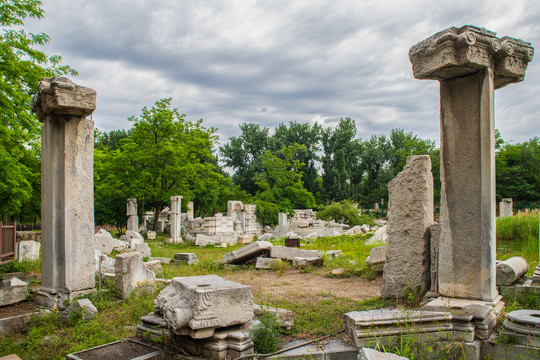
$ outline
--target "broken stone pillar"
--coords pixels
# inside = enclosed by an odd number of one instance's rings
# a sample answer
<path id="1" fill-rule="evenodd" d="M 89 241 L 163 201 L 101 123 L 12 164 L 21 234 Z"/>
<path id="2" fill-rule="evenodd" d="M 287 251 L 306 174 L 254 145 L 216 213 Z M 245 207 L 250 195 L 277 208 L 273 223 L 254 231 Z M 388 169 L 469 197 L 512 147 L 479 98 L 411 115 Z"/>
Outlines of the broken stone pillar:
<path id="1" fill-rule="evenodd" d="M 42 124 L 42 180 L 41 184 L 42 254 L 42 285 L 36 296 L 36 304 L 50 308 L 54 308 L 77 297 L 95 291 L 94 268 L 94 210 L 93 175 L 93 149 L 94 121 L 86 118 L 96 109 L 96 92 L 92 89 L 80 86 L 65 78 L 44 79 L 38 85 L 38 90 L 33 100 L 33 110 Z"/>
<path id="2" fill-rule="evenodd" d="M 532 60 L 534 52 L 530 43 L 509 37 L 497 38 L 496 33 L 473 26 L 448 28 L 413 46 L 409 52 L 414 75 L 418 79 L 440 80 L 441 168 L 441 209 L 440 220 L 441 230 L 439 260 L 439 293 L 444 296 L 481 300 L 491 302 L 496 301 L 498 295 L 495 284 L 495 161 L 494 90 L 509 84 L 523 80 L 528 62 Z"/>
<path id="3" fill-rule="evenodd" d="M 183 242 L 181 235 L 181 204 L 182 196 L 171 196 L 171 237 L 169 240 L 170 243 L 179 243 Z"/>
<path id="4" fill-rule="evenodd" d="M 513 202 L 512 198 L 504 198 L 499 204 L 499 217 L 501 218 L 511 216 L 513 215 Z"/>
<path id="5" fill-rule="evenodd" d="M 389 184 L 389 201 L 387 230 L 386 261 L 384 268 L 381 296 L 386 297 L 402 296 L 406 293 L 425 294 L 429 286 L 430 262 L 429 229 L 433 222 L 433 178 L 431 170 L 431 161 L 429 155 L 408 156 L 404 169 Z"/>
<path id="6" fill-rule="evenodd" d="M 138 232 L 139 230 L 139 224 L 137 212 L 137 200 L 134 198 L 131 198 L 127 199 L 127 230 L 135 231 Z"/>
<path id="7" fill-rule="evenodd" d="M 137 252 L 125 253 L 117 255 L 115 265 L 115 280 L 117 297 L 121 299 L 126 299 L 135 290 L 137 294 L 148 293 L 152 293 L 156 290 L 155 275 L 152 271 L 148 270 L 142 260 L 141 254 Z"/>
<path id="8" fill-rule="evenodd" d="M 289 229 L 289 227 L 287 215 L 286 213 L 279 213 L 278 216 L 278 233 L 281 234 L 285 234 Z"/>
<path id="9" fill-rule="evenodd" d="M 439 250 L 440 228 L 440 223 L 433 223 L 430 227 L 430 290 L 427 296 L 434 297 L 438 296 L 438 282 L 439 260 Z"/>
<path id="10" fill-rule="evenodd" d="M 193 201 L 192 201 L 187 204 L 187 219 L 188 221 L 192 221 L 194 218 L 194 205 Z"/>

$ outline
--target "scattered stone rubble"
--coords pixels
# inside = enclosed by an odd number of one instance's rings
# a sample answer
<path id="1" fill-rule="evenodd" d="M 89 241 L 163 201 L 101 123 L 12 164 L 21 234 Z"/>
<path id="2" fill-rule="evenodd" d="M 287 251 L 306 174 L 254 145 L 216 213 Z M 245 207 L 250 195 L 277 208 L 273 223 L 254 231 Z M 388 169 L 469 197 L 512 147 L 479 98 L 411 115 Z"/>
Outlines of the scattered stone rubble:
<path id="1" fill-rule="evenodd" d="M 175 253 L 174 256 L 174 261 L 184 263 L 188 265 L 196 264 L 199 262 L 195 253 Z"/>
<path id="2" fill-rule="evenodd" d="M 71 303 L 62 313 L 62 317 L 64 321 L 68 321 L 80 317 L 84 321 L 88 321 L 92 319 L 98 312 L 97 308 L 95 307 L 89 299 L 77 299 Z"/>
<path id="3" fill-rule="evenodd" d="M 254 304 L 254 315 L 258 318 L 262 317 L 266 313 L 273 315 L 276 319 L 277 323 L 287 330 L 290 330 L 294 325 L 293 313 L 289 310 L 262 305 Z"/>

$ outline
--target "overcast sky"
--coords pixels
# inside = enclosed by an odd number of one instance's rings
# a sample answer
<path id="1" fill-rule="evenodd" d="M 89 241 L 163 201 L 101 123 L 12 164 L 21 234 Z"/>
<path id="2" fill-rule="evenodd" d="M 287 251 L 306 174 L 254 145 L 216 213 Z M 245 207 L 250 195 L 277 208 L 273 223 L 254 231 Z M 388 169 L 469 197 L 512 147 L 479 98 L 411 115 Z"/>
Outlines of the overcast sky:
<path id="1" fill-rule="evenodd" d="M 540 0 L 499 1 L 363 0 L 297 1 L 197 0 L 44 0 L 45 19 L 27 21 L 26 28 L 33 33 L 44 32 L 52 39 L 44 49 L 48 55 L 57 54 L 80 73 L 73 81 L 98 91 L 98 107 L 92 116 L 98 128 L 105 131 L 131 127 L 128 116 L 140 114 L 142 106 L 151 107 L 157 99 L 173 97 L 173 105 L 193 121 L 203 118 L 205 126 L 218 127 L 221 143 L 240 133 L 238 125 L 244 122 L 254 122 L 270 128 L 290 121 L 318 123 L 325 127 L 334 126 L 340 118 L 349 117 L 356 120 L 359 138 L 365 139 L 374 134 L 388 134 L 392 128 L 400 128 L 439 142 L 439 110 L 438 81 L 414 80 L 408 56 L 409 47 L 445 28 L 473 24 L 497 32 L 498 36 L 517 37 L 540 47 Z M 521 142 L 540 134 L 540 55 L 529 64 L 524 82 L 510 85 L 495 92 L 495 121 L 505 140 Z"/>

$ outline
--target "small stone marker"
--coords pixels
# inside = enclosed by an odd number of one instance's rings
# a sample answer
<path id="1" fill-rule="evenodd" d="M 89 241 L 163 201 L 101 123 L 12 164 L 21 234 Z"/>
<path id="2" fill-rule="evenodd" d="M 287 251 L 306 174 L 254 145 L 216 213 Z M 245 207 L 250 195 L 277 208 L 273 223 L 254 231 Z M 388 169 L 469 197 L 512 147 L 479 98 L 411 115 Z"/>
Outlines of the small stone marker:
<path id="1" fill-rule="evenodd" d="M 115 278 L 117 295 L 120 299 L 124 299 L 128 298 L 132 291 L 136 291 L 139 293 L 154 292 L 156 288 L 155 279 L 155 275 L 152 271 L 148 270 L 142 261 L 141 255 L 136 252 L 117 255 L 115 267 Z"/>
<path id="2" fill-rule="evenodd" d="M 18 242 L 18 262 L 25 261 L 32 261 L 39 260 L 40 254 L 41 243 L 36 241 L 31 240 L 27 241 L 22 241 Z"/>
<path id="3" fill-rule="evenodd" d="M 147 231 L 147 239 L 150 240 L 155 240 L 157 235 L 158 234 L 154 231 L 149 231 L 151 230 Z"/>
<path id="4" fill-rule="evenodd" d="M 376 247 L 370 250 L 370 254 L 366 259 L 366 264 L 374 270 L 374 271 L 378 272 L 382 272 L 384 268 L 384 265 L 386 261 L 386 251 L 387 245 Z"/>
<path id="5" fill-rule="evenodd" d="M 181 204 L 182 196 L 171 196 L 171 221 L 170 225 L 171 237 L 168 241 L 175 244 L 183 242 L 181 235 Z"/>
<path id="6" fill-rule="evenodd" d="M 176 253 L 175 252 L 174 257 L 175 262 L 180 262 L 184 263 L 188 265 L 196 264 L 199 262 L 195 253 Z"/>
<path id="7" fill-rule="evenodd" d="M 499 217 L 502 218 L 510 216 L 514 215 L 513 214 L 513 202 L 512 198 L 505 198 L 504 200 L 503 198 L 499 204 Z"/>
<path id="8" fill-rule="evenodd" d="M 139 224 L 137 212 L 137 200 L 134 198 L 130 198 L 128 199 L 127 200 L 127 230 L 138 232 L 139 228 Z"/>
<path id="9" fill-rule="evenodd" d="M 13 278 L 0 282 L 0 306 L 12 305 L 25 300 L 27 295 L 27 290 L 28 284 L 20 279 L 13 277 Z"/>
<path id="10" fill-rule="evenodd" d="M 321 257 L 297 257 L 293 258 L 292 266 L 295 268 L 303 268 L 308 266 L 321 267 L 323 266 L 323 258 Z"/>
<path id="11" fill-rule="evenodd" d="M 517 256 L 516 257 L 512 257 L 504 261 L 498 263 L 496 266 L 497 285 L 500 286 L 502 285 L 505 286 L 511 285 L 522 276 L 528 272 L 529 268 L 527 261 L 523 257 Z"/>

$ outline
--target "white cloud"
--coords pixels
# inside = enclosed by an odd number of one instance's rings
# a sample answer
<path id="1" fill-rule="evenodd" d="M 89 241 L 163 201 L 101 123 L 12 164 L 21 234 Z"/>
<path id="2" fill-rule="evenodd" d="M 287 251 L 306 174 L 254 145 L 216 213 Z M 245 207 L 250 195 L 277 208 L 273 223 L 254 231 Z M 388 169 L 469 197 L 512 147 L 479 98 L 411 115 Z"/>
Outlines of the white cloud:
<path id="1" fill-rule="evenodd" d="M 438 141 L 438 87 L 436 82 L 414 80 L 408 58 L 408 48 L 445 27 L 475 24 L 497 32 L 499 36 L 514 36 L 536 44 L 540 44 L 540 4 L 528 0 L 486 2 L 477 0 L 456 1 L 443 3 L 424 0 L 402 1 L 242 1 L 93 0 L 44 0 L 45 19 L 28 21 L 30 31 L 47 33 L 52 39 L 45 49 L 50 54 L 58 54 L 81 74 L 74 81 L 98 91 L 98 110 L 93 114 L 97 126 L 103 130 L 130 127 L 127 117 L 139 114 L 142 106 L 150 106 L 159 98 L 172 97 L 174 105 L 191 120 L 204 119 L 206 125 L 219 128 L 222 143 L 239 132 L 238 123 L 255 122 L 271 128 L 288 121 L 316 121 L 329 127 L 342 117 L 356 118 L 360 137 L 365 138 L 398 127 Z M 536 105 L 540 100 L 540 65 L 535 59 L 530 63 L 525 82 L 496 91 L 496 122 L 504 137 L 519 142 L 540 134 L 540 111 Z"/>

